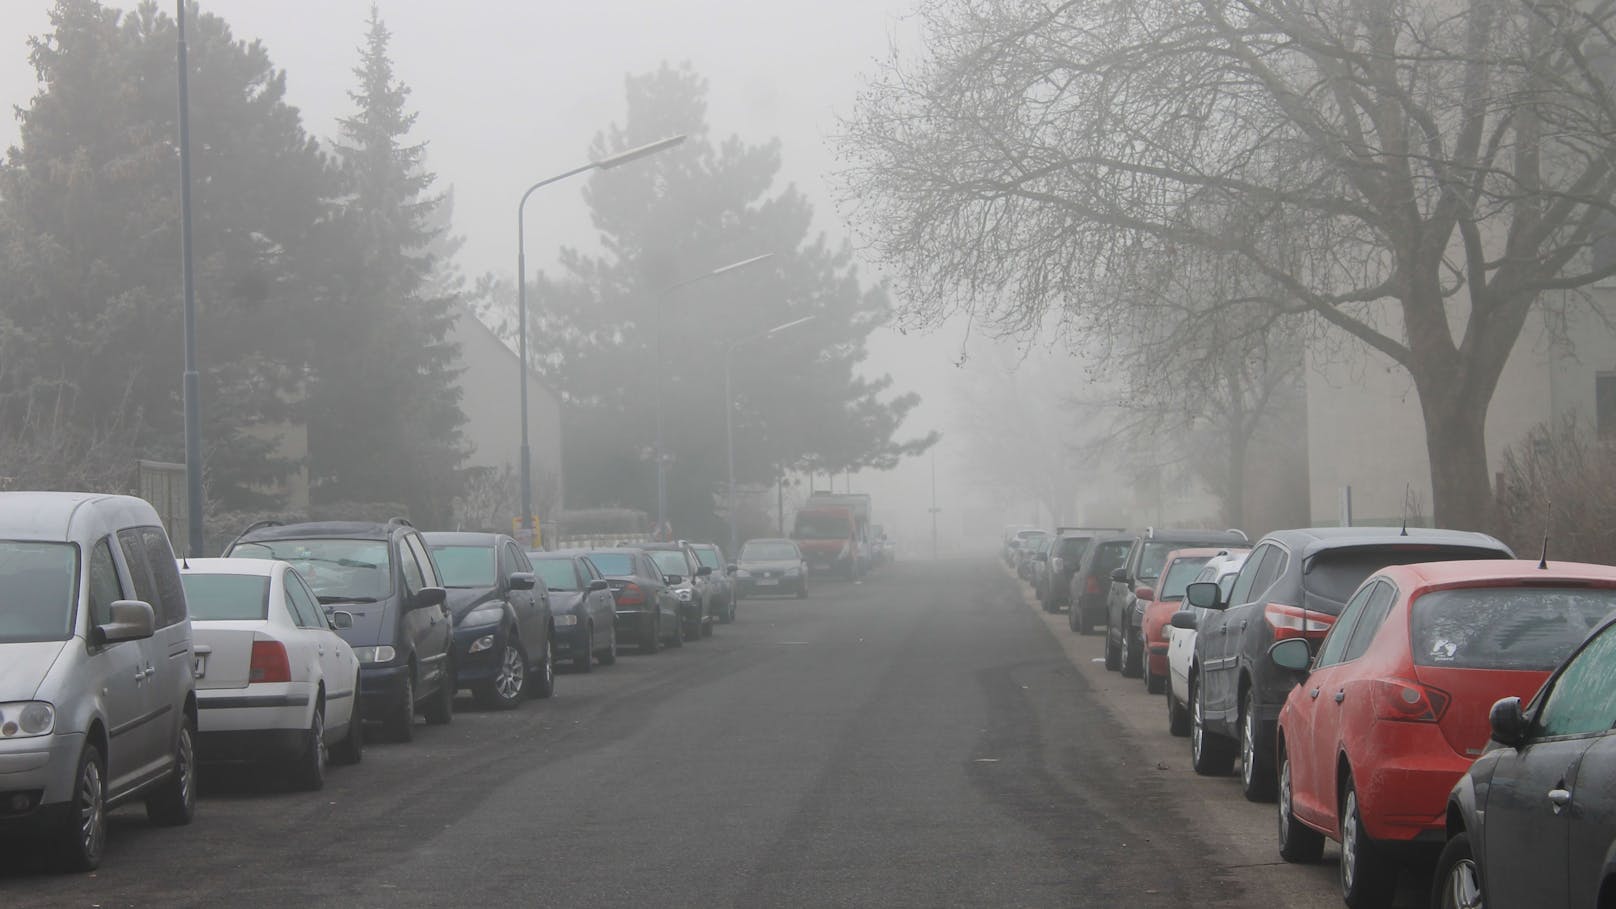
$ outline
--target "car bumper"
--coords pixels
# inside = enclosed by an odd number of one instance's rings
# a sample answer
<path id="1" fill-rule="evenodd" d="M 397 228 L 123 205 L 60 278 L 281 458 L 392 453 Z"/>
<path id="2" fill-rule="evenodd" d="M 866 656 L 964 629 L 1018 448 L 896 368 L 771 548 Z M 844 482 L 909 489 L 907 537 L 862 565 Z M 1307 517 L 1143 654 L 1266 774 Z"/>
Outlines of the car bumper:
<path id="1" fill-rule="evenodd" d="M 365 720 L 378 721 L 392 715 L 391 711 L 397 706 L 402 694 L 408 669 L 406 665 L 393 666 L 362 666 L 360 672 L 360 703 L 361 715 Z"/>
<path id="2" fill-rule="evenodd" d="M 200 762 L 254 762 L 269 758 L 287 758 L 300 753 L 303 747 L 305 730 L 283 729 L 257 729 L 233 731 L 198 732 L 197 757 Z"/>
<path id="3" fill-rule="evenodd" d="M 776 594 L 794 594 L 803 582 L 803 578 L 801 576 L 764 579 L 744 579 L 738 582 L 738 592 L 743 596 L 752 596 Z"/>
<path id="4" fill-rule="evenodd" d="M 268 730 L 292 730 L 300 733 L 309 726 L 309 707 L 313 693 L 308 683 L 259 683 L 240 688 L 197 690 L 199 747 L 210 735 Z"/>
<path id="5" fill-rule="evenodd" d="M 457 688 L 469 687 L 493 679 L 497 673 L 505 642 L 502 626 L 487 625 L 464 629 L 455 629 L 453 646 L 455 675 Z M 485 639 L 490 639 L 489 645 L 475 653 L 470 652 L 472 645 Z"/>
<path id="6" fill-rule="evenodd" d="M 583 655 L 588 645 L 587 625 L 580 625 L 562 626 L 557 626 L 551 639 L 554 654 L 557 658 L 570 659 Z"/>
<path id="7" fill-rule="evenodd" d="M 0 742 L 0 829 L 50 823 L 65 818 L 64 812 L 72 796 L 79 757 L 86 738 L 82 733 L 59 733 L 48 736 Z M 26 798 L 26 806 L 12 806 L 13 798 Z"/>
<path id="8" fill-rule="evenodd" d="M 655 617 L 653 612 L 642 610 L 618 610 L 615 614 L 614 624 L 617 634 L 621 636 L 633 636 L 637 637 L 650 634 L 654 626 Z"/>
<path id="9" fill-rule="evenodd" d="M 1448 795 L 1473 761 L 1452 751 L 1434 726 L 1428 729 L 1390 730 L 1394 735 L 1367 744 L 1366 752 L 1383 756 L 1370 771 L 1366 765 L 1354 776 L 1363 807 L 1362 814 L 1366 833 L 1374 840 L 1420 844 L 1433 841 L 1439 844 L 1445 834 Z M 1432 733 L 1440 742 L 1427 741 L 1426 731 Z M 1416 725 L 1387 722 L 1381 726 Z"/>

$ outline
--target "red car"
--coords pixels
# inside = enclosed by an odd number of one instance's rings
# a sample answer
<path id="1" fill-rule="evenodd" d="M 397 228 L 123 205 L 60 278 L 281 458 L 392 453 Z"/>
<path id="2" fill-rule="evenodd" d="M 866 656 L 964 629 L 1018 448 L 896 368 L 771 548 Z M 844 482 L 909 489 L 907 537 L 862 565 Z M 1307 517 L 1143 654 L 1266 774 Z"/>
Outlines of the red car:
<path id="1" fill-rule="evenodd" d="M 1144 676 L 1148 692 L 1158 694 L 1165 690 L 1169 675 L 1168 658 L 1169 642 L 1166 630 L 1174 613 L 1179 610 L 1187 586 L 1197 575 L 1208 560 L 1215 556 L 1229 553 L 1229 548 L 1186 548 L 1172 551 L 1167 556 L 1156 587 L 1143 611 L 1141 627 L 1145 659 Z"/>
<path id="2" fill-rule="evenodd" d="M 1499 698 L 1530 698 L 1559 663 L 1616 608 L 1616 568 L 1583 564 L 1501 560 L 1417 564 L 1385 568 L 1358 587 L 1313 658 L 1304 639 L 1278 640 L 1268 652 L 1276 664 L 1305 674 L 1280 711 L 1277 741 L 1279 835 L 1281 856 L 1290 862 L 1318 861 L 1325 837 L 1341 842 L 1340 882 L 1345 903 L 1353 907 L 1390 905 L 1402 852 L 1425 845 L 1440 847 L 1444 838 L 1447 794 L 1489 742 L 1489 709 Z"/>

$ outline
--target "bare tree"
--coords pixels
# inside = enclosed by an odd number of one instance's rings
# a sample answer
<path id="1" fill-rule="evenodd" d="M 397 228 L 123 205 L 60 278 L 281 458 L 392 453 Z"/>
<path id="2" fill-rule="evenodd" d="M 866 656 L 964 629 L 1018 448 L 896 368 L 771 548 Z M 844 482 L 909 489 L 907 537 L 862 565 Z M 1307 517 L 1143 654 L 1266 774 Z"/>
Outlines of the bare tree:
<path id="1" fill-rule="evenodd" d="M 932 321 L 961 309 L 1009 328 L 1034 330 L 1055 312 L 1069 331 L 1104 331 L 1119 309 L 1113 278 L 1142 273 L 1149 261 L 1188 247 L 1222 256 L 1268 278 L 1281 293 L 1264 302 L 1282 311 L 1307 311 L 1408 370 L 1424 415 L 1436 522 L 1450 526 L 1487 526 L 1492 512 L 1484 439 L 1487 408 L 1533 303 L 1543 290 L 1579 288 L 1616 272 L 1616 261 L 1593 254 L 1608 236 L 1615 177 L 1609 152 L 1616 110 L 1607 80 L 1616 14 L 1613 0 L 933 0 L 921 11 L 928 51 L 918 59 L 893 57 L 874 79 L 845 127 L 847 198 L 867 237 L 902 278 L 911 320 Z"/>

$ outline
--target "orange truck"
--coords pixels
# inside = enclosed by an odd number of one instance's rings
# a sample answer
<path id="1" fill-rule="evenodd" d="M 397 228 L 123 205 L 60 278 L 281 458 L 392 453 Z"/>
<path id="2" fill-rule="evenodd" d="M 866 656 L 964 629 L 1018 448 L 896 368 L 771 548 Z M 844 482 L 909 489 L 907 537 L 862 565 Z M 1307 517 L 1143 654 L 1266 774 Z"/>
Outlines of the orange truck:
<path id="1" fill-rule="evenodd" d="M 851 580 L 859 578 L 871 562 L 870 520 L 871 500 L 868 494 L 840 494 L 815 492 L 811 494 L 805 504 L 797 511 L 792 534 L 813 573 L 836 574 Z"/>

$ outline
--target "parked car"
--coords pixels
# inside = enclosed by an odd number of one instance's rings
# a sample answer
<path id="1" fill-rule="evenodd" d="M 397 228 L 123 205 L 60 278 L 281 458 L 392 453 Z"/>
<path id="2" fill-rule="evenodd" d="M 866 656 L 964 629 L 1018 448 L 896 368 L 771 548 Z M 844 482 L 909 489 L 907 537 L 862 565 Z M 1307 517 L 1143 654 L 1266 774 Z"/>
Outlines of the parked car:
<path id="1" fill-rule="evenodd" d="M 198 760 L 251 761 L 283 772 L 299 788 L 316 791 L 324 786 L 327 760 L 341 765 L 361 762 L 364 725 L 357 707 L 360 667 L 352 649 L 335 630 L 352 626 L 353 615 L 340 610 L 327 613 L 295 569 L 285 562 L 242 559 L 187 559 L 180 572 L 193 624 L 198 715 Z"/>
<path id="2" fill-rule="evenodd" d="M 742 546 L 737 559 L 737 598 L 762 594 L 792 594 L 804 599 L 808 592 L 807 582 L 808 570 L 807 562 L 793 539 L 751 539 Z"/>
<path id="3" fill-rule="evenodd" d="M 1332 527 L 1278 531 L 1263 538 L 1247 560 L 1226 599 L 1214 585 L 1196 584 L 1186 590 L 1187 602 L 1214 610 L 1199 623 L 1194 666 L 1191 671 L 1192 763 L 1199 774 L 1226 774 L 1240 756 L 1242 791 L 1250 801 L 1272 801 L 1276 787 L 1274 735 L 1279 711 L 1295 682 L 1293 674 L 1276 666 L 1266 653 L 1273 641 L 1295 637 L 1317 642 L 1326 635 L 1348 598 L 1368 576 L 1389 566 L 1423 562 L 1513 558 L 1509 548 L 1494 538 L 1478 533 L 1412 528 Z"/>
<path id="4" fill-rule="evenodd" d="M 1014 566 L 1018 578 L 1029 583 L 1033 580 L 1033 566 L 1039 553 L 1044 551 L 1048 540 L 1048 532 L 1044 530 L 1035 530 L 1019 533 Z"/>
<path id="5" fill-rule="evenodd" d="M 1448 796 L 1445 815 L 1445 845 L 1436 864 L 1433 907 L 1524 906 L 1563 909 L 1608 905 L 1616 882 L 1611 856 L 1616 853 L 1616 701 L 1610 679 L 1616 676 L 1616 619 L 1606 620 L 1563 662 L 1525 707 L 1513 696 L 1494 703 L 1489 715 L 1490 746 L 1459 779 Z"/>
<path id="6" fill-rule="evenodd" d="M 606 580 L 613 595 L 616 615 L 615 626 L 618 635 L 637 641 L 641 652 L 655 654 L 665 642 L 672 647 L 682 647 L 684 625 L 680 615 L 681 603 L 648 553 L 640 549 L 619 548 L 588 551 L 583 555 Z"/>
<path id="7" fill-rule="evenodd" d="M 1141 626 L 1145 604 L 1154 599 L 1154 588 L 1168 556 L 1174 550 L 1193 546 L 1244 547 L 1250 542 L 1240 530 L 1220 531 L 1148 528 L 1136 536 L 1123 565 L 1113 571 L 1106 603 L 1106 626 L 1105 668 L 1120 671 L 1124 677 L 1137 678 L 1144 674 L 1144 651 Z"/>
<path id="8" fill-rule="evenodd" d="M 102 861 L 108 828 L 107 813 L 120 804 L 143 798 L 149 819 L 164 826 L 190 823 L 196 799 L 194 740 L 197 723 L 191 623 L 171 544 L 153 507 L 134 497 L 58 492 L 0 492 L 0 569 L 7 607 L 0 628 L 0 725 L 14 729 L 0 736 L 0 790 L 8 795 L 0 810 L 0 831 L 30 834 L 70 870 L 91 871 Z"/>
<path id="9" fill-rule="evenodd" d="M 1210 611 L 1181 601 L 1179 611 L 1174 613 L 1168 627 L 1168 685 L 1165 693 L 1170 733 L 1176 736 L 1188 736 L 1190 732 L 1190 691 L 1189 680 L 1195 652 L 1196 624 Z M 1209 559 L 1192 583 L 1201 582 L 1216 583 L 1221 593 L 1221 599 L 1226 600 L 1238 573 L 1249 555 L 1249 550 L 1231 550 L 1226 554 Z"/>
<path id="10" fill-rule="evenodd" d="M 1159 579 L 1152 589 L 1154 596 L 1144 605 L 1140 627 L 1144 653 L 1144 678 L 1148 693 L 1159 694 L 1165 692 L 1168 676 L 1168 640 L 1166 632 L 1172 615 L 1178 611 L 1186 588 L 1211 558 L 1230 554 L 1230 549 L 1208 548 L 1184 548 L 1169 553 Z"/>
<path id="11" fill-rule="evenodd" d="M 709 604 L 711 570 L 701 564 L 687 542 L 674 542 L 640 544 L 656 564 L 679 602 L 679 614 L 682 620 L 684 639 L 688 641 L 711 635 L 714 616 Z"/>
<path id="12" fill-rule="evenodd" d="M 1034 595 L 1040 602 L 1046 598 L 1051 575 L 1056 537 L 1052 534 L 1044 537 L 1031 557 L 1028 580 L 1033 589 Z"/>
<path id="13" fill-rule="evenodd" d="M 576 671 L 589 673 L 596 658 L 602 666 L 614 665 L 617 655 L 617 635 L 615 603 L 607 581 L 581 551 L 529 552 L 535 572 L 548 590 L 554 626 L 554 651 L 558 659 L 568 659 Z"/>
<path id="14" fill-rule="evenodd" d="M 1008 525 L 1004 531 L 1001 553 L 1002 557 L 1008 566 L 1014 567 L 1015 559 L 1023 535 L 1032 532 L 1040 532 L 1034 525 Z"/>
<path id="15" fill-rule="evenodd" d="M 538 584 L 529 558 L 513 538 L 504 534 L 469 532 L 430 532 L 423 535 L 447 591 L 446 605 L 454 621 L 453 669 L 455 689 L 470 689 L 481 707 L 512 710 L 528 697 L 547 698 L 554 694 L 554 624 L 548 591 Z"/>
<path id="16" fill-rule="evenodd" d="M 1616 610 L 1616 568 L 1568 563 L 1540 567 L 1537 561 L 1471 561 L 1389 567 L 1370 578 L 1351 597 L 1314 658 L 1305 639 L 1287 638 L 1272 645 L 1270 659 L 1304 679 L 1289 695 L 1279 717 L 1277 742 L 1280 852 L 1287 861 L 1317 862 L 1326 837 L 1343 843 L 1339 880 L 1345 903 L 1357 909 L 1389 904 L 1405 847 L 1443 841 L 1449 793 L 1487 743 L 1490 706 L 1504 697 L 1530 697 L 1586 636 Z M 1558 784 L 1529 792 L 1534 808 Z M 1593 893 L 1578 905 L 1594 905 Z M 1501 898 L 1502 905 L 1526 904 Z"/>
<path id="17" fill-rule="evenodd" d="M 1093 540 L 1084 553 L 1077 569 L 1073 572 L 1068 590 L 1069 622 L 1072 631 L 1086 635 L 1105 622 L 1106 608 L 1114 571 L 1124 565 L 1134 540 L 1133 533 L 1104 534 Z"/>
<path id="18" fill-rule="evenodd" d="M 277 560 L 291 563 L 324 605 L 334 605 L 354 616 L 353 627 L 337 630 L 352 647 L 360 663 L 360 712 L 365 721 L 380 722 L 388 738 L 403 743 L 413 738 L 415 712 L 421 711 L 430 725 L 451 723 L 455 682 L 451 658 L 453 620 L 446 606 L 447 593 L 422 535 L 404 519 L 394 519 L 385 523 L 328 521 L 285 524 L 264 521 L 252 526 L 227 547 L 226 557 Z"/>
<path id="19" fill-rule="evenodd" d="M 1106 533 L 1121 532 L 1116 530 L 1063 527 L 1057 529 L 1049 551 L 1047 579 L 1039 591 L 1039 599 L 1046 613 L 1059 613 L 1069 604 L 1071 581 L 1081 563 L 1083 555 L 1097 537 Z"/>
<path id="20" fill-rule="evenodd" d="M 734 575 L 736 567 L 727 561 L 723 552 L 715 543 L 693 543 L 689 545 L 702 566 L 709 569 L 709 609 L 720 624 L 733 623 L 735 616 L 735 586 Z"/>

